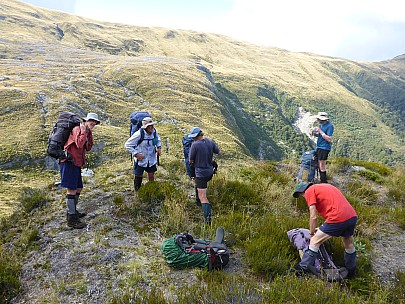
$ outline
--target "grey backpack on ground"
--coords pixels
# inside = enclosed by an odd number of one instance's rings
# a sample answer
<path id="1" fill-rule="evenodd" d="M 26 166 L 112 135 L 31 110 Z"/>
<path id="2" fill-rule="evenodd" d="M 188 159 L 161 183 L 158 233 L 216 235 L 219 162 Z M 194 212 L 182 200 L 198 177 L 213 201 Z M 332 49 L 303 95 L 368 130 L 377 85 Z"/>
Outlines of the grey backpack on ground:
<path id="1" fill-rule="evenodd" d="M 311 273 L 317 276 L 330 282 L 334 282 L 341 281 L 347 278 L 348 274 L 347 268 L 343 267 L 337 267 L 334 263 L 331 256 L 327 250 L 325 244 L 322 244 L 319 249 L 319 252 L 314 264 L 309 269 Z M 309 233 L 311 232 L 307 229 L 301 228 L 298 228 L 287 231 L 287 235 L 293 246 L 300 252 L 304 252 L 309 249 L 310 240 Z"/>

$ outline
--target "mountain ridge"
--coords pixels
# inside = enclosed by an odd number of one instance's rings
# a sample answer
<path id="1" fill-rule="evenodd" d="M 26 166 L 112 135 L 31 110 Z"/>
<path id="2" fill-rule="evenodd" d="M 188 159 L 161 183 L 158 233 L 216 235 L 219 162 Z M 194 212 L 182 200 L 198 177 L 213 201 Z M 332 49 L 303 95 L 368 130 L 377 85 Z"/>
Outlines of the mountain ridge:
<path id="1" fill-rule="evenodd" d="M 228 147 L 235 150 L 232 154 L 241 156 L 245 154 L 260 159 L 278 159 L 295 157 L 312 145 L 307 135 L 296 131 L 293 126 L 298 118 L 298 107 L 314 114 L 319 111 L 328 111 L 336 128 L 334 147 L 331 152 L 333 157 L 350 157 L 357 159 L 363 156 L 372 161 L 380 161 L 391 164 L 403 161 L 404 147 L 403 119 L 405 88 L 405 65 L 399 55 L 392 60 L 375 63 L 359 62 L 307 53 L 294 53 L 283 49 L 257 46 L 216 34 L 158 28 L 140 27 L 96 21 L 55 11 L 37 8 L 15 1 L 7 0 L 1 6 L 0 28 L 5 29 L 1 42 L 1 58 L 15 74 L 14 78 L 7 76 L 8 71 L 2 70 L 4 88 L 2 94 L 13 86 L 20 87 L 18 74 L 24 64 L 32 73 L 22 91 L 36 100 L 52 100 L 49 123 L 43 127 L 46 131 L 62 106 L 84 113 L 88 111 L 98 111 L 106 121 L 119 121 L 118 128 L 124 128 L 126 118 L 132 110 L 154 104 L 156 118 L 178 122 L 176 134 L 170 134 L 172 127 L 167 128 L 171 142 L 175 141 L 196 122 Z M 62 72 L 52 67 L 52 74 L 43 73 L 44 77 L 52 80 L 42 85 L 43 93 L 34 88 L 38 80 L 36 68 L 46 71 L 47 65 L 58 66 L 57 60 L 66 61 L 65 66 L 73 66 L 70 79 Z M 105 106 L 111 106 L 105 101 L 111 97 L 122 110 L 114 113 L 90 100 L 104 98 Z M 204 119 L 205 101 L 221 110 L 209 119 Z M 66 94 L 52 88 L 52 81 L 54 87 L 65 86 L 77 89 L 75 94 Z M 21 40 L 26 44 L 24 50 L 16 46 Z M 79 68 L 94 72 L 77 74 Z M 58 102 L 64 98 L 69 98 L 69 105 Z M 42 133 L 40 141 L 46 141 L 46 132 Z M 57 52 L 66 54 L 65 58 L 58 58 Z M 76 96 L 83 97 L 82 101 L 74 102 Z M 39 149 L 34 158 L 41 159 Z M 124 90 L 126 95 L 120 96 L 119 89 Z M 151 70 L 144 73 L 137 68 Z M 171 70 L 175 71 L 175 77 L 171 77 Z M 106 90 L 101 84 L 111 86 Z M 130 106 L 127 100 L 134 100 Z M 90 77 L 85 81 L 81 76 Z M 65 52 L 73 52 L 69 57 Z M 106 60 L 106 64 L 97 61 Z M 98 83 L 89 79 L 97 79 Z"/>

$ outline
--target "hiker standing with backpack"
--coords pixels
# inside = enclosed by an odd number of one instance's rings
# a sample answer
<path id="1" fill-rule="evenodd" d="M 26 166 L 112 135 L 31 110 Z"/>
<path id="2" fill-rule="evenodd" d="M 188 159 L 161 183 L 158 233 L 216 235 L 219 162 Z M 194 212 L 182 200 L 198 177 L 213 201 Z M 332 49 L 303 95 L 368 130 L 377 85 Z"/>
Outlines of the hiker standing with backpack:
<path id="1" fill-rule="evenodd" d="M 160 138 L 154 126 L 157 123 L 150 117 L 146 117 L 142 119 L 142 127 L 134 133 L 125 143 L 125 147 L 131 154 L 134 158 L 134 187 L 135 191 L 138 191 L 142 184 L 143 174 L 146 170 L 148 178 L 148 181 L 154 181 L 154 173 L 157 171 L 158 159 L 161 153 L 161 143 Z"/>
<path id="2" fill-rule="evenodd" d="M 312 134 L 318 136 L 316 148 L 318 160 L 318 167 L 320 175 L 320 183 L 327 183 L 326 168 L 326 160 L 328 159 L 328 155 L 331 149 L 332 143 L 332 137 L 334 130 L 333 124 L 329 122 L 329 118 L 327 112 L 318 112 L 317 119 L 320 125 L 312 130 Z"/>
<path id="3" fill-rule="evenodd" d="M 67 158 L 60 160 L 61 187 L 67 188 L 66 202 L 67 208 L 67 222 L 68 226 L 78 230 L 86 227 L 86 223 L 80 221 L 81 218 L 87 215 L 76 210 L 80 194 L 83 188 L 81 169 L 86 164 L 85 152 L 91 150 L 94 144 L 92 134 L 92 129 L 100 123 L 97 113 L 88 113 L 80 125 L 74 127 L 64 147 L 66 152 Z"/>
<path id="4" fill-rule="evenodd" d="M 308 205 L 310 214 L 310 235 L 310 243 L 309 248 L 305 251 L 301 261 L 296 267 L 297 270 L 302 270 L 309 273 L 317 257 L 320 245 L 332 237 L 342 237 L 343 244 L 345 249 L 344 258 L 346 267 L 349 273 L 349 277 L 353 276 L 356 268 L 356 252 L 353 239 L 354 231 L 357 221 L 357 215 L 354 209 L 340 191 L 335 187 L 329 184 L 314 184 L 301 181 L 296 184 L 296 188 L 293 194 L 293 198 L 303 197 Z M 317 230 L 317 213 L 319 213 L 326 220 Z"/>
<path id="5" fill-rule="evenodd" d="M 204 134 L 199 127 L 193 127 L 188 137 L 194 139 L 190 149 L 189 160 L 191 166 L 191 170 L 195 172 L 195 183 L 197 188 L 199 200 L 200 200 L 204 214 L 204 219 L 205 223 L 210 224 L 212 215 L 211 212 L 211 205 L 206 195 L 207 189 L 207 183 L 211 180 L 214 173 L 213 158 L 213 154 L 220 154 L 220 151 L 216 143 L 212 140 L 208 138 L 204 138 Z"/>

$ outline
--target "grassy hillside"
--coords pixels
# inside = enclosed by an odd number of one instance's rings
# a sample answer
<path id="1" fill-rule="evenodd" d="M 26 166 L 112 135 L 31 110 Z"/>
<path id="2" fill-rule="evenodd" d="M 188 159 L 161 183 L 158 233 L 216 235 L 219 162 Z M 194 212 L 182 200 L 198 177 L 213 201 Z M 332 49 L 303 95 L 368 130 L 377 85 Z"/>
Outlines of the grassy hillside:
<path id="1" fill-rule="evenodd" d="M 221 144 L 229 157 L 251 156 L 262 159 L 280 159 L 299 155 L 311 145 L 308 137 L 293 128 L 299 106 L 314 114 L 321 110 L 329 112 L 336 129 L 332 155 L 386 162 L 392 164 L 404 161 L 404 132 L 403 128 L 404 92 L 404 61 L 400 59 L 377 63 L 358 63 L 341 59 L 287 51 L 281 49 L 260 47 L 236 41 L 220 35 L 156 28 L 146 28 L 99 22 L 6 0 L 0 6 L 0 27 L 2 34 L 0 45 L 1 64 L 0 71 L 0 93 L 4 106 L 0 118 L 6 139 L 0 146 L 2 167 L 29 159 L 36 161 L 42 160 L 46 138 L 58 112 L 64 108 L 84 115 L 88 110 L 99 113 L 105 123 L 101 131 L 106 149 L 99 148 L 106 154 L 118 147 L 118 154 L 125 139 L 129 112 L 139 109 L 150 110 L 160 123 L 160 133 L 169 138 L 174 151 L 179 151 L 179 138 L 193 125 L 198 125 Z M 11 128 L 9 120 L 20 122 Z M 12 130 L 19 130 L 20 136 L 14 136 Z"/>
<path id="2" fill-rule="evenodd" d="M 277 302 L 354 303 L 403 303 L 405 298 L 402 231 L 405 227 L 404 204 L 404 132 L 403 125 L 405 65 L 403 55 L 387 62 L 363 63 L 252 45 L 214 34 L 158 28 L 146 28 L 100 22 L 35 7 L 11 0 L 2 0 L 0 6 L 0 185 L 0 302 L 27 303 L 192 303 L 271 303 Z M 360 216 L 355 236 L 359 260 L 359 276 L 341 284 L 330 284 L 316 278 L 297 278 L 291 269 L 299 257 L 286 238 L 286 230 L 308 226 L 308 211 L 303 201 L 292 199 L 293 179 L 298 169 L 298 156 L 311 145 L 309 138 L 294 126 L 299 117 L 299 108 L 314 115 L 319 111 L 328 111 L 336 130 L 328 171 L 330 182 L 342 189 Z M 89 111 L 98 113 L 102 121 L 93 131 L 95 146 L 88 156 L 89 166 L 96 174 L 85 178 L 80 207 L 88 213 L 86 230 L 80 231 L 66 229 L 64 191 L 54 185 L 58 178 L 57 163 L 45 156 L 47 136 L 61 110 L 70 110 L 84 117 Z M 175 233 L 187 231 L 198 237 L 212 239 L 217 226 L 225 227 L 227 244 L 231 251 L 231 264 L 221 273 L 197 269 L 177 271 L 166 266 L 160 251 L 161 242 Z M 181 138 L 194 126 L 200 126 L 208 136 L 217 142 L 223 153 L 218 159 L 220 172 L 210 183 L 208 196 L 213 205 L 214 217 L 212 227 L 202 224 L 202 211 L 195 205 L 193 183 L 186 177 L 182 156 Z M 133 194 L 131 161 L 123 146 L 129 135 L 129 114 L 137 109 L 151 112 L 163 141 L 163 153 L 155 182 L 143 185 L 137 196 Z M 336 264 L 343 265 L 343 247 L 337 238 L 334 243 Z"/>

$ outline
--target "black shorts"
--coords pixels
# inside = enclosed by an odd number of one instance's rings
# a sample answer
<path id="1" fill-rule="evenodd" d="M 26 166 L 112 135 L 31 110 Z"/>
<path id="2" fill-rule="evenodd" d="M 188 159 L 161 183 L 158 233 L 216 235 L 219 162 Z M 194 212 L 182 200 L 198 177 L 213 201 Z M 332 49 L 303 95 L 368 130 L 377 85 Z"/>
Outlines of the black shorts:
<path id="1" fill-rule="evenodd" d="M 318 148 L 316 153 L 317 153 L 318 160 L 326 160 L 328 159 L 328 155 L 330 151 L 329 150 L 325 150 Z"/>
<path id="2" fill-rule="evenodd" d="M 318 228 L 323 232 L 331 236 L 338 237 L 340 236 L 345 237 L 349 237 L 354 235 L 354 231 L 357 221 L 357 216 L 354 217 L 349 219 L 343 222 L 339 223 L 324 223 Z"/>
<path id="3" fill-rule="evenodd" d="M 196 187 L 200 189 L 206 189 L 207 187 L 207 182 L 211 180 L 213 175 L 212 175 L 208 177 L 196 177 L 195 179 L 196 183 Z"/>
<path id="4" fill-rule="evenodd" d="M 152 172 L 156 172 L 157 170 L 156 164 L 150 167 L 142 167 L 136 164 L 136 162 L 135 161 L 134 171 L 134 175 L 137 176 L 143 176 L 143 172 L 146 171 L 148 173 Z"/>

